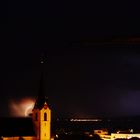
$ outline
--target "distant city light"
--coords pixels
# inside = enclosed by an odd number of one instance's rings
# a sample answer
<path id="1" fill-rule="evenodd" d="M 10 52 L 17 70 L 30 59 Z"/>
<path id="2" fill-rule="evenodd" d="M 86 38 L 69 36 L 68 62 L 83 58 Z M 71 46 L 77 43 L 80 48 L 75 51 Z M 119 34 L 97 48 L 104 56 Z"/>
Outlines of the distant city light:
<path id="1" fill-rule="evenodd" d="M 45 61 L 41 61 L 41 64 L 45 63 L 43 62 Z"/>
<path id="2" fill-rule="evenodd" d="M 81 121 L 79 122 L 84 121 L 95 121 L 93 122 L 98 121 L 103 121 L 100 119 L 70 119 L 70 121 Z"/>

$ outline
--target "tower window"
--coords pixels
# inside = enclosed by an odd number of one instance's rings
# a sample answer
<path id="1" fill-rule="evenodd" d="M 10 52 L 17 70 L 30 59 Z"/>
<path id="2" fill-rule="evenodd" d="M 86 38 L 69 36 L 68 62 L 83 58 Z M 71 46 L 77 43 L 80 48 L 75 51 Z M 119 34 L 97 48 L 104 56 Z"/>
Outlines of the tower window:
<path id="1" fill-rule="evenodd" d="M 39 114 L 35 113 L 35 121 L 39 120 L 38 119 L 38 115 Z"/>
<path id="2" fill-rule="evenodd" d="M 47 121 L 47 113 L 44 113 L 44 121 Z"/>

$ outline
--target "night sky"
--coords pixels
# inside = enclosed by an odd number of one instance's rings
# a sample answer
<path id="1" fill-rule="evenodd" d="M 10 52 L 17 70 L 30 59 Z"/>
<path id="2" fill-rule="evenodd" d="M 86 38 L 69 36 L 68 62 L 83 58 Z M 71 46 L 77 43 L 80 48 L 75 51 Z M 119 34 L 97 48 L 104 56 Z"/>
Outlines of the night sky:
<path id="1" fill-rule="evenodd" d="M 40 2 L 34 1 L 33 3 L 24 1 L 17 2 L 15 1 L 8 1 L 8 18 L 5 14 L 5 23 L 1 24 L 1 40 L 0 55 L 1 59 L 0 80 L 1 85 L 0 92 L 0 116 L 24 116 L 24 109 L 28 103 L 33 102 L 37 96 L 39 87 L 39 83 L 41 72 L 40 58 L 43 53 L 46 57 L 46 61 L 44 69 L 44 74 L 46 94 L 49 99 L 53 114 L 56 117 L 73 117 L 77 118 L 92 117 L 109 117 L 132 116 L 140 115 L 140 51 L 139 47 L 140 41 L 139 37 L 138 8 L 137 6 L 128 2 L 126 7 L 125 3 L 117 3 L 110 6 L 106 3 L 80 3 L 56 2 Z"/>

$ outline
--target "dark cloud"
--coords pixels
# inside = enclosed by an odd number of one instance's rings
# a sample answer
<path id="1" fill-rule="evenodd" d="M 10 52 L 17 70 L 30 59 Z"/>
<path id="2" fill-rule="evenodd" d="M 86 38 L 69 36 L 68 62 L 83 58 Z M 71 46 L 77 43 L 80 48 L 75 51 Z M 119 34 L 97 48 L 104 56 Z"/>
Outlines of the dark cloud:
<path id="1" fill-rule="evenodd" d="M 124 91 L 126 92 L 122 94 L 120 98 L 120 109 L 125 115 L 129 115 L 134 116 L 132 115 L 136 116 L 134 115 L 139 115 L 140 113 L 139 109 L 138 109 L 140 105 L 139 101 L 140 99 L 140 91 L 134 90 L 133 91 L 131 90 L 126 91 L 128 92 Z"/>
<path id="2" fill-rule="evenodd" d="M 133 48 L 129 49 L 129 46 L 125 47 L 126 48 L 111 45 L 111 47 L 107 45 L 99 46 L 82 46 L 82 48 L 80 44 L 73 45 L 68 41 L 63 44 L 63 46 L 60 46 L 61 42 L 58 42 L 58 46 L 54 46 L 50 47 L 46 46 L 43 50 L 47 55 L 48 59 L 44 69 L 45 73 L 44 77 L 45 81 L 46 94 L 49 98 L 49 99 L 53 112 L 56 116 L 77 117 L 84 117 L 107 116 L 139 115 L 139 112 L 137 111 L 138 107 L 139 92 L 135 93 L 135 91 L 139 91 L 139 69 L 137 64 L 139 56 L 139 48 Z M 17 47 L 13 47 L 11 53 L 8 52 L 7 56 L 3 55 L 3 59 L 5 67 L 3 82 L 3 90 L 1 93 L 5 102 L 9 99 L 13 100 L 22 99 L 29 97 L 36 98 L 38 92 L 39 86 L 40 72 L 41 74 L 40 59 L 41 49 L 37 46 L 34 48 L 31 43 L 30 49 L 28 47 L 17 49 Z M 134 52 L 137 52 L 136 59 L 135 58 Z M 3 115 L 8 114 L 2 109 L 4 113 Z M 9 106 L 4 104 L 1 102 L 2 105 Z M 134 91 L 134 94 L 131 92 Z M 136 105 L 134 103 L 135 101 Z"/>
<path id="3" fill-rule="evenodd" d="M 45 76 L 46 94 L 49 98 L 55 115 L 77 117 L 84 116 L 88 117 L 97 116 L 111 116 L 132 115 L 139 114 L 136 110 L 137 106 L 133 106 L 129 112 L 127 109 L 132 106 L 127 105 L 132 94 L 132 91 L 139 91 L 139 81 L 140 77 L 139 72 L 139 56 L 140 52 L 139 47 L 139 43 L 135 44 L 135 37 L 138 41 L 139 35 L 138 8 L 135 3 L 127 3 L 120 2 L 112 3 L 102 2 L 104 3 L 94 2 L 90 3 L 86 2 L 82 3 L 56 2 L 49 1 L 45 2 L 34 1 L 33 3 L 26 1 L 8 1 L 8 24 L 2 26 L 1 36 L 0 63 L 1 61 L 0 80 L 1 86 L 0 91 L 1 95 L 0 102 L 2 111 L 1 115 L 5 115 L 9 114 L 8 105 L 8 99 L 17 100 L 17 98 L 22 99 L 26 97 L 31 97 L 35 98 L 38 94 L 40 74 L 40 57 L 43 51 L 48 58 L 45 68 Z M 133 96 L 139 97 L 137 94 Z M 5 109 L 1 106 L 5 106 Z M 134 98 L 132 102 L 136 99 Z"/>

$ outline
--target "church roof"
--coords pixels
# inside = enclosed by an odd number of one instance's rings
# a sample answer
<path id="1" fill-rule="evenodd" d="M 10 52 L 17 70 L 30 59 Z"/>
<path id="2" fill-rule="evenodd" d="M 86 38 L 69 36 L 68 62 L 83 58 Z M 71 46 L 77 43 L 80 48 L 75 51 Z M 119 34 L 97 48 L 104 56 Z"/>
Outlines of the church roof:
<path id="1" fill-rule="evenodd" d="M 48 107 L 48 98 L 45 96 L 38 96 L 35 104 L 34 109 L 38 109 L 40 110 L 44 107 L 45 103 Z"/>
<path id="2" fill-rule="evenodd" d="M 22 136 L 36 136 L 35 134 L 34 127 L 32 121 L 32 119 L 30 118 L 0 118 L 0 137 L 7 137 Z"/>

